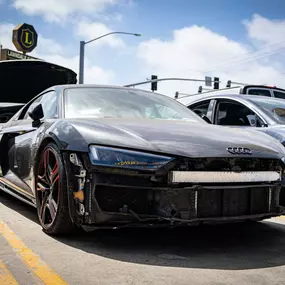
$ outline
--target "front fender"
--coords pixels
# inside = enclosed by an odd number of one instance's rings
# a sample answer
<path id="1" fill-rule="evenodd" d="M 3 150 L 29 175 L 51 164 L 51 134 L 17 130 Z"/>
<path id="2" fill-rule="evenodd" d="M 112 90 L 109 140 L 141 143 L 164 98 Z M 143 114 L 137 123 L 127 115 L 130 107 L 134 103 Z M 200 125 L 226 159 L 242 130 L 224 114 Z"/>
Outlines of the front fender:
<path id="1" fill-rule="evenodd" d="M 61 151 L 89 152 L 88 151 L 88 144 L 86 140 L 77 129 L 70 124 L 64 121 L 57 121 L 51 125 L 45 127 L 42 131 L 43 135 L 44 134 L 40 140 L 42 141 L 48 138 L 54 139 Z"/>

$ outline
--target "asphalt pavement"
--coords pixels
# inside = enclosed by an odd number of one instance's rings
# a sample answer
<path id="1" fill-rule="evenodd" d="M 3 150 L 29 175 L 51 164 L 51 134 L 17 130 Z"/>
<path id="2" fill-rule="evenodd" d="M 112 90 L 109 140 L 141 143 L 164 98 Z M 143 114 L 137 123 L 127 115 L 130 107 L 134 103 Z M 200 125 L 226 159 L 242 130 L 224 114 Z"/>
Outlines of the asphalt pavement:
<path id="1" fill-rule="evenodd" d="M 43 233 L 37 219 L 35 209 L 0 191 L 0 285 L 23 285 L 46 284 L 59 285 L 63 284 L 86 285 L 91 285 L 151 284 L 159 285 L 178 284 L 192 285 L 201 284 L 235 284 L 239 285 L 256 284 L 260 285 L 267 284 L 285 284 L 285 217 L 276 218 L 257 223 L 194 227 L 185 229 L 165 230 L 152 230 L 138 229 L 97 231 L 90 233 L 78 233 L 69 237 L 51 237 Z"/>

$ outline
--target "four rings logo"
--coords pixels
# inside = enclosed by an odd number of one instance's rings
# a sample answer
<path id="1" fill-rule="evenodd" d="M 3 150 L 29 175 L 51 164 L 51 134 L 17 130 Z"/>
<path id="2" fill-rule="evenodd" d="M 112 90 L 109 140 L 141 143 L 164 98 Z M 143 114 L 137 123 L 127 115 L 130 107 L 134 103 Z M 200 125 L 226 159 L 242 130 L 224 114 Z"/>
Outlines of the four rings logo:
<path id="1" fill-rule="evenodd" d="M 226 149 L 229 153 L 237 155 L 251 155 L 252 153 L 252 151 L 251 150 L 247 148 L 237 147 L 229 147 Z"/>

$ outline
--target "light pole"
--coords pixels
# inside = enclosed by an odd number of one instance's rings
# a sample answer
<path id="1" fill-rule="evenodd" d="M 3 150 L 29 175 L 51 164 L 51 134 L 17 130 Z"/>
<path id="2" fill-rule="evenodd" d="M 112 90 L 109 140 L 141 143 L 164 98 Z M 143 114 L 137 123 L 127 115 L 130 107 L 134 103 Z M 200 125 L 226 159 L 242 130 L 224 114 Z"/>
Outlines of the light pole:
<path id="1" fill-rule="evenodd" d="M 85 45 L 90 43 L 94 41 L 110 35 L 115 34 L 123 34 L 136 36 L 140 36 L 142 35 L 137 33 L 119 32 L 112 32 L 108 33 L 93 39 L 86 42 L 84 41 L 80 41 L 80 46 L 79 63 L 79 84 L 83 84 L 84 80 L 84 65 L 85 49 Z"/>

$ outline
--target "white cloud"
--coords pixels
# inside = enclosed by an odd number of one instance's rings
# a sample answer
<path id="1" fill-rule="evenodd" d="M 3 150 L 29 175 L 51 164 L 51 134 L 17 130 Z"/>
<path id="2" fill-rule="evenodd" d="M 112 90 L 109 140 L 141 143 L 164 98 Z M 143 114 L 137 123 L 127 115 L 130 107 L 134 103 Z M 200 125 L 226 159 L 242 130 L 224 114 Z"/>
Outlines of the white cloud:
<path id="1" fill-rule="evenodd" d="M 177 77 L 203 79 L 205 75 L 218 76 L 222 82 L 220 89 L 225 87 L 227 80 L 257 84 L 275 84 L 281 87 L 285 87 L 284 80 L 284 75 L 280 75 L 284 72 L 285 66 L 278 61 L 268 60 L 268 55 L 263 50 L 252 54 L 252 48 L 244 44 L 231 40 L 204 27 L 200 27 L 196 26 L 187 27 L 174 31 L 173 36 L 171 40 L 152 39 L 141 43 L 138 48 L 137 55 L 140 59 L 142 64 L 142 69 L 146 72 L 145 76 L 152 74 L 157 74 L 160 78 L 165 77 Z M 204 85 L 203 83 L 173 82 L 158 82 L 158 91 L 169 95 L 173 97 L 176 91 L 187 93 L 196 93 L 199 85 Z M 265 19 L 257 24 L 260 31 L 266 31 L 265 34 L 276 29 L 283 37 L 283 31 L 280 27 L 280 22 L 276 22 Z M 256 24 L 256 20 L 261 18 L 255 15 L 251 21 L 247 21 L 246 26 L 250 39 L 255 40 L 259 36 L 260 40 L 262 35 L 257 32 Z M 274 37 L 278 39 L 278 35 L 275 32 Z M 266 38 L 267 43 L 270 38 Z M 145 89 L 149 89 L 148 85 Z"/>
<path id="2" fill-rule="evenodd" d="M 38 37 L 38 46 L 35 51 L 31 53 L 31 57 L 32 56 L 43 59 L 47 61 L 67 67 L 73 70 L 78 74 L 79 64 L 79 56 L 70 57 L 66 57 L 63 52 L 64 48 L 59 43 L 52 39 L 44 38 L 41 34 Z M 113 72 L 109 70 L 105 70 L 100 67 L 92 65 L 87 56 L 85 60 L 85 83 L 95 83 L 106 84 L 111 83 L 114 76 Z M 12 30 L 16 25 L 6 23 L 4 24 L 0 24 L 0 41 L 4 48 L 15 49 L 12 42 Z"/>
<path id="3" fill-rule="evenodd" d="M 82 20 L 77 24 L 76 31 L 75 31 L 78 36 L 82 37 L 83 40 L 87 41 L 103 35 L 114 31 L 108 28 L 105 24 L 98 22 L 93 22 L 86 20 Z M 112 35 L 101 38 L 100 40 L 89 43 L 95 47 L 100 47 L 103 45 L 108 45 L 112 47 L 123 47 L 125 46 L 123 41 L 116 35 Z"/>
<path id="4" fill-rule="evenodd" d="M 284 34 L 285 26 L 285 20 L 270 20 L 259 15 L 255 14 L 254 14 L 252 18 L 252 20 L 248 21 L 249 20 L 243 21 L 243 22 L 247 29 L 249 37 L 254 40 L 256 40 L 264 44 L 270 44 L 270 45 L 284 41 L 285 41 L 285 32 Z M 284 47 L 284 42 L 283 45 Z"/>
<path id="5" fill-rule="evenodd" d="M 19 10 L 28 15 L 39 15 L 44 17 L 47 21 L 56 22 L 60 22 L 66 19 L 68 16 L 79 13 L 84 13 L 92 15 L 94 13 L 99 12 L 103 10 L 108 6 L 116 4 L 120 1 L 118 0 L 13 0 L 13 7 Z"/>

